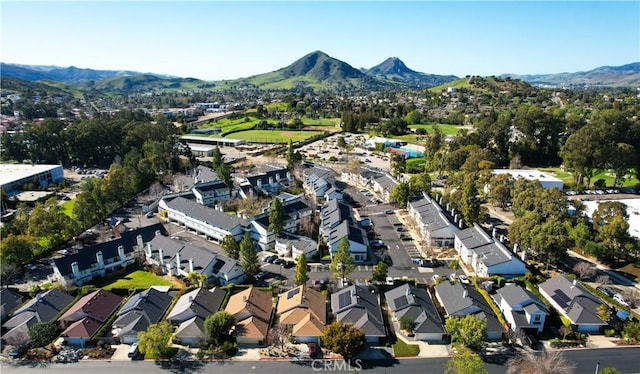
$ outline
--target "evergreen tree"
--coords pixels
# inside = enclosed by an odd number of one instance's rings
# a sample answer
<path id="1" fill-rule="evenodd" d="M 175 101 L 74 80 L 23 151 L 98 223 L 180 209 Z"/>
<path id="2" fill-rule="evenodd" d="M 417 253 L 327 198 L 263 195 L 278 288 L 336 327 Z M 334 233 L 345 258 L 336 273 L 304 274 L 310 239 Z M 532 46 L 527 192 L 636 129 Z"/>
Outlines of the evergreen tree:
<path id="1" fill-rule="evenodd" d="M 293 145 L 292 139 L 289 139 L 286 157 L 287 163 L 287 167 L 291 170 L 295 166 L 296 160 L 296 156 Z"/>
<path id="2" fill-rule="evenodd" d="M 350 243 L 347 237 L 343 237 L 340 241 L 338 245 L 338 249 L 336 253 L 333 258 L 331 266 L 331 271 L 337 276 L 341 276 L 343 280 L 347 276 L 354 270 L 356 265 L 353 262 L 353 258 L 350 252 Z"/>
<path id="3" fill-rule="evenodd" d="M 296 272 L 294 283 L 299 286 L 299 285 L 303 285 L 306 284 L 309 279 L 307 267 L 307 262 L 306 258 L 304 254 L 301 254 L 298 259 L 297 263 Z"/>
<path id="4" fill-rule="evenodd" d="M 214 170 L 217 170 L 223 163 L 223 156 L 218 146 L 216 146 L 213 151 L 212 154 L 212 165 Z"/>
<path id="5" fill-rule="evenodd" d="M 395 202 L 398 207 L 402 208 L 406 208 L 407 204 L 409 200 L 411 191 L 408 183 L 400 183 L 394 187 L 390 194 L 391 199 Z"/>
<path id="6" fill-rule="evenodd" d="M 477 197 L 478 193 L 477 186 L 476 188 L 475 180 L 470 180 L 466 185 L 463 191 L 463 196 L 462 200 L 461 205 L 462 214 L 464 218 L 468 225 L 473 225 L 473 223 L 480 223 L 481 217 L 481 206 L 479 198 Z"/>
<path id="7" fill-rule="evenodd" d="M 253 240 L 251 239 L 250 232 L 246 231 L 240 245 L 241 261 L 241 265 L 243 270 L 247 276 L 252 277 L 256 275 L 259 271 L 260 267 L 258 260 L 257 254 Z"/>
<path id="8" fill-rule="evenodd" d="M 238 260 L 240 255 L 240 247 L 238 243 L 232 235 L 226 235 L 224 238 L 221 246 L 225 251 L 227 255 L 228 256 L 233 259 Z"/>
<path id="9" fill-rule="evenodd" d="M 284 208 L 280 199 L 276 197 L 272 202 L 270 207 L 269 214 L 269 222 L 268 231 L 274 234 L 277 234 L 283 230 L 285 221 L 285 213 Z"/>
<path id="10" fill-rule="evenodd" d="M 378 264 L 374 266 L 372 275 L 373 281 L 378 282 L 384 282 L 386 279 L 388 272 L 388 266 L 387 264 L 383 262 L 379 262 Z"/>

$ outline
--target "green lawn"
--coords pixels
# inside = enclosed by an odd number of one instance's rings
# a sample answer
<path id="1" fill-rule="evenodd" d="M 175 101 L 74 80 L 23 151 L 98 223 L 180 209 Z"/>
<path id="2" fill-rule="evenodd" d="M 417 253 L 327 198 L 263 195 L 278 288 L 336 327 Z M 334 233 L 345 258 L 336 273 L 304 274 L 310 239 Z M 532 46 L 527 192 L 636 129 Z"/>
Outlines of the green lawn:
<path id="1" fill-rule="evenodd" d="M 225 118 L 203 125 L 202 128 L 220 128 L 224 134 L 232 131 L 243 130 L 247 130 L 251 129 L 260 121 L 257 117 L 248 116 L 234 119 Z"/>
<path id="2" fill-rule="evenodd" d="M 574 177 L 571 172 L 564 171 L 557 167 L 553 168 L 539 168 L 539 170 L 546 172 L 560 179 L 564 182 L 565 186 L 569 187 L 573 185 L 574 181 Z M 604 179 L 606 187 L 613 187 L 614 177 L 611 171 L 604 171 L 594 176 L 591 180 L 591 187 L 593 187 L 593 183 L 599 179 Z M 635 177 L 630 177 L 625 180 L 622 187 L 632 187 L 640 183 Z"/>
<path id="3" fill-rule="evenodd" d="M 73 209 L 77 200 L 73 199 L 68 201 L 67 201 L 61 205 L 62 211 L 68 216 L 73 218 L 74 217 L 73 213 Z"/>
<path id="4" fill-rule="evenodd" d="M 174 286 L 173 283 L 151 273 L 142 270 L 138 270 L 124 276 L 119 279 L 104 285 L 101 288 L 108 290 L 115 288 L 134 289 L 146 289 L 152 286 Z"/>
<path id="5" fill-rule="evenodd" d="M 393 346 L 394 356 L 399 357 L 405 357 L 416 356 L 420 353 L 420 349 L 418 345 L 412 344 L 406 344 L 402 339 L 397 339 L 396 343 Z"/>
<path id="6" fill-rule="evenodd" d="M 234 139 L 243 139 L 248 142 L 271 143 L 287 143 L 290 139 L 294 142 L 304 140 L 323 133 L 319 131 L 305 131 L 273 130 L 249 130 L 234 133 L 227 136 L 227 138 Z"/>
<path id="7" fill-rule="evenodd" d="M 457 135 L 459 131 L 466 127 L 457 125 L 447 124 L 438 124 L 439 129 L 446 135 Z M 409 128 L 413 130 L 420 128 L 423 128 L 427 130 L 427 133 L 431 133 L 433 130 L 434 123 L 428 123 L 430 124 L 425 124 L 409 125 Z M 468 126 L 467 129 L 472 130 Z"/>
<path id="8" fill-rule="evenodd" d="M 316 126 L 333 127 L 337 127 L 340 125 L 341 119 L 339 118 L 311 118 L 303 117 L 301 118 L 304 124 L 308 126 Z"/>

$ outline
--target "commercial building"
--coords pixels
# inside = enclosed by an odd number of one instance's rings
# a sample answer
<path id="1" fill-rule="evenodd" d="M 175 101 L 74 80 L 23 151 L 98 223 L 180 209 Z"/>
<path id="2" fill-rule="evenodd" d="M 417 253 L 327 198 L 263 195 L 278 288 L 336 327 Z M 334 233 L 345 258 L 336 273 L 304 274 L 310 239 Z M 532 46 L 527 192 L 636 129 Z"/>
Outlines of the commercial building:
<path id="1" fill-rule="evenodd" d="M 37 183 L 39 187 L 46 187 L 53 183 L 58 183 L 64 179 L 63 168 L 61 165 L 44 165 L 22 164 L 0 164 L 0 188 L 5 195 L 12 196 L 22 191 L 25 184 L 33 182 Z"/>

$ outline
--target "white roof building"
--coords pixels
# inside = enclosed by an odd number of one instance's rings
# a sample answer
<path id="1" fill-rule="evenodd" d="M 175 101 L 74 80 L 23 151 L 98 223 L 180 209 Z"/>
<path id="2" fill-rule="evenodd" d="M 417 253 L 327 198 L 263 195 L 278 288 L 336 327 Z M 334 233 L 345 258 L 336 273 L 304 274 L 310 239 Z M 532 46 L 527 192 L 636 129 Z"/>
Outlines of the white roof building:
<path id="1" fill-rule="evenodd" d="M 540 171 L 535 169 L 495 169 L 491 171 L 493 175 L 506 174 L 512 175 L 515 179 L 522 178 L 529 180 L 538 180 L 543 188 L 557 188 L 561 190 L 563 189 L 564 185 L 562 180 L 551 175 Z"/>

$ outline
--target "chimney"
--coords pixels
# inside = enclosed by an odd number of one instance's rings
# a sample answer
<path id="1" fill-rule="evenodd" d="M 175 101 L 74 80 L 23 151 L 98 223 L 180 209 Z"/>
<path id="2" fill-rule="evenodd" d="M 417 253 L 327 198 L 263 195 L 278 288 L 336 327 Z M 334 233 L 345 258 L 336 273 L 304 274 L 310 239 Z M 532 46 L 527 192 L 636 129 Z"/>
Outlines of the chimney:
<path id="1" fill-rule="evenodd" d="M 513 248 L 513 252 L 516 253 L 517 253 L 519 248 L 519 244 L 517 243 L 515 243 Z"/>
<path id="2" fill-rule="evenodd" d="M 161 247 L 158 251 L 159 254 L 158 255 L 159 264 L 162 265 L 163 265 L 164 261 L 163 260 L 163 250 Z"/>
<path id="3" fill-rule="evenodd" d="M 287 171 L 286 175 L 288 180 L 290 181 L 292 180 L 292 176 L 290 171 Z"/>
<path id="4" fill-rule="evenodd" d="M 160 230 L 156 230 L 155 232 L 155 236 L 161 235 L 161 234 Z"/>
<path id="5" fill-rule="evenodd" d="M 577 279 L 574 279 L 572 283 L 572 288 L 576 286 L 577 284 Z"/>
<path id="6" fill-rule="evenodd" d="M 274 184 L 274 180 L 272 176 L 270 177 L 269 178 L 269 185 L 273 185 Z"/>
<path id="7" fill-rule="evenodd" d="M 458 223 L 459 228 L 462 229 L 464 228 L 464 223 L 462 218 L 461 218 Z"/>
<path id="8" fill-rule="evenodd" d="M 190 294 L 188 297 L 189 304 L 190 303 L 194 302 L 193 301 L 193 296 Z"/>
<path id="9" fill-rule="evenodd" d="M 189 261 L 189 271 L 192 272 L 194 271 L 194 262 L 192 258 L 190 258 Z"/>
<path id="10" fill-rule="evenodd" d="M 262 186 L 262 179 L 259 177 L 257 180 L 257 186 L 261 188 Z"/>
<path id="11" fill-rule="evenodd" d="M 99 250 L 96 254 L 96 257 L 99 268 L 103 268 L 104 266 L 103 253 L 100 251 Z"/>
<path id="12" fill-rule="evenodd" d="M 74 278 L 79 278 L 80 276 L 79 266 L 78 262 L 73 262 L 71 265 L 72 271 L 74 275 Z"/>
<path id="13" fill-rule="evenodd" d="M 450 209 L 450 205 L 451 204 L 447 203 L 447 208 L 446 206 L 447 209 L 445 210 L 449 211 Z"/>
<path id="14" fill-rule="evenodd" d="M 523 249 L 521 256 L 522 261 L 525 262 L 527 259 L 527 255 L 525 251 Z"/>
<path id="15" fill-rule="evenodd" d="M 139 249 L 143 249 L 144 248 L 144 244 L 143 239 L 141 235 L 137 235 L 136 238 L 136 242 Z"/>
<path id="16" fill-rule="evenodd" d="M 503 242 L 504 244 L 505 238 L 505 237 L 502 233 L 500 236 L 500 242 Z"/>
<path id="17" fill-rule="evenodd" d="M 463 287 L 463 293 L 462 297 L 463 299 L 468 297 L 468 291 L 467 289 Z"/>
<path id="18" fill-rule="evenodd" d="M 492 233 L 492 237 L 495 238 L 496 238 L 497 229 L 495 228 L 493 228 Z"/>
<path id="19" fill-rule="evenodd" d="M 124 261 L 125 259 L 125 253 L 124 248 L 121 244 L 117 249 L 118 251 L 118 255 L 120 258 L 120 259 Z"/>
<path id="20" fill-rule="evenodd" d="M 405 292 L 406 297 L 407 296 L 411 295 L 411 290 L 409 286 L 408 286 Z"/>
<path id="21" fill-rule="evenodd" d="M 152 256 L 152 244 L 150 243 L 147 244 L 147 249 L 148 257 L 151 258 Z"/>
<path id="22" fill-rule="evenodd" d="M 181 253 L 177 252 L 175 257 L 177 272 L 178 275 L 179 273 L 180 267 L 181 265 L 181 261 L 180 254 Z"/>
<path id="23" fill-rule="evenodd" d="M 38 293 L 35 297 L 35 301 L 38 302 L 40 302 L 42 299 L 42 294 Z"/>
<path id="24" fill-rule="evenodd" d="M 276 176 L 276 181 L 279 182 L 280 182 L 281 178 L 279 173 L 277 173 Z"/>

